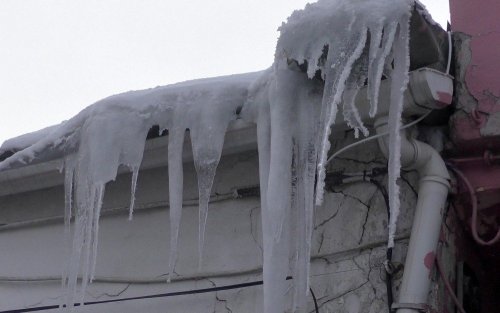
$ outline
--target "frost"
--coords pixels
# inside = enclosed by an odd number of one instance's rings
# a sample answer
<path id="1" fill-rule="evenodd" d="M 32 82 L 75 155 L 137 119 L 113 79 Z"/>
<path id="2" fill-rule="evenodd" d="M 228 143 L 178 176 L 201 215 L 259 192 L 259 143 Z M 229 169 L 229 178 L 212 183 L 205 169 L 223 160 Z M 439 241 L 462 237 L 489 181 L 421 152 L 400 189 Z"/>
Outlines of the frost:
<path id="1" fill-rule="evenodd" d="M 404 17 L 409 15 L 412 1 L 350 1 L 344 0 L 330 1 L 324 0 L 307 6 L 304 11 L 296 11 L 282 27 L 276 53 L 277 58 L 293 59 L 313 67 L 308 69 L 308 74 L 311 79 L 319 70 L 325 81 L 321 113 L 318 152 L 318 179 L 316 189 L 316 205 L 322 205 L 325 171 L 330 144 L 329 139 L 331 126 L 335 122 L 340 102 L 344 97 L 344 116 L 350 126 L 366 135 L 368 131 L 361 122 L 355 106 L 351 103 L 357 94 L 350 87 L 363 82 L 358 78 L 365 75 L 371 88 L 369 93 L 371 104 L 370 116 L 375 116 L 377 107 L 379 82 L 384 64 L 390 63 L 390 54 L 393 44 L 394 27 L 401 23 Z M 368 53 L 363 53 L 367 41 L 369 45 Z M 364 71 L 367 63 L 368 67 L 366 75 Z M 353 70 L 353 78 L 349 79 Z M 370 41 L 366 40 L 369 33 Z M 348 90 L 345 96 L 346 84 Z"/>
<path id="2" fill-rule="evenodd" d="M 367 84 L 371 118 L 377 115 L 380 81 L 383 74 L 391 78 L 389 125 L 390 130 L 389 187 L 391 218 L 389 225 L 389 247 L 393 242 L 399 210 L 400 132 L 403 96 L 408 80 L 409 15 L 413 1 L 373 0 L 321 0 L 293 14 L 281 28 L 273 66 L 265 72 L 194 81 L 146 90 L 128 92 L 101 100 L 40 138 L 33 144 L 0 164 L 0 171 L 33 161 L 47 150 L 65 153 L 65 232 L 69 261 L 63 272 L 64 303 L 71 308 L 76 301 L 83 302 L 87 285 L 94 277 L 97 262 L 99 221 L 106 183 L 115 179 L 121 165 L 132 170 L 130 212 L 132 218 L 135 202 L 135 194 L 147 133 L 153 125 L 168 131 L 168 153 L 170 224 L 170 258 L 168 266 L 169 281 L 174 274 L 178 251 L 178 241 L 182 215 L 183 183 L 183 144 L 187 129 L 191 138 L 194 163 L 198 179 L 199 203 L 199 268 L 203 263 L 203 251 L 211 191 L 217 167 L 221 157 L 225 133 L 230 122 L 238 118 L 257 124 L 263 241 L 264 313 L 279 313 L 288 309 L 284 298 L 289 289 L 286 279 L 291 269 L 293 278 L 293 312 L 306 312 L 307 303 L 314 207 L 322 204 L 331 130 L 340 106 L 346 123 L 358 133 L 368 136 L 368 131 L 355 104 L 359 89 Z M 74 217 L 73 238 L 70 238 L 72 217 Z M 349 310 L 354 312 L 358 307 L 355 300 Z"/>
<path id="3" fill-rule="evenodd" d="M 389 224 L 389 238 L 388 247 L 394 247 L 394 238 L 396 230 L 396 224 L 399 213 L 400 202 L 399 195 L 399 186 L 396 182 L 400 176 L 401 160 L 401 136 L 400 132 L 401 124 L 401 117 L 403 106 L 403 96 L 406 89 L 409 78 L 408 74 L 409 62 L 409 16 L 403 16 L 396 34 L 397 39 L 394 45 L 394 69 L 391 82 L 391 86 L 389 120 L 389 145 L 388 176 L 389 204 L 391 212 Z"/>
<path id="4" fill-rule="evenodd" d="M 304 121 L 300 127 L 302 132 L 315 135 L 301 144 L 310 147 L 308 159 L 317 161 L 308 162 L 305 168 L 316 163 L 317 173 L 315 204 L 322 205 L 328 153 L 330 149 L 330 138 L 331 127 L 337 118 L 338 107 L 343 99 L 343 116 L 348 125 L 354 129 L 356 137 L 360 131 L 367 137 L 368 132 L 355 105 L 356 91 L 366 83 L 368 84 L 368 95 L 371 105 L 369 116 L 374 117 L 377 112 L 379 87 L 384 68 L 393 72 L 386 75 L 392 76 L 390 109 L 391 131 L 389 190 L 391 202 L 391 218 L 389 230 L 389 246 L 393 245 L 393 241 L 399 206 L 399 190 L 397 184 L 400 168 L 400 143 L 399 132 L 402 109 L 403 94 L 408 81 L 409 55 L 408 49 L 409 27 L 409 18 L 413 1 L 353 1 L 343 0 L 331 1 L 321 0 L 316 3 L 308 5 L 304 11 L 296 11 L 280 29 L 281 33 L 276 52 L 276 63 L 293 60 L 308 66 L 307 75 L 312 79 L 319 74 L 325 81 L 319 119 Z M 296 147 L 294 155 L 292 184 L 293 188 L 292 208 L 297 221 L 295 233 L 292 242 L 296 243 L 294 255 L 294 311 L 302 312 L 306 311 L 310 250 L 310 236 L 309 221 L 313 198 L 307 187 L 301 190 L 302 183 L 312 185 L 315 179 L 304 180 L 304 164 L 301 164 L 301 148 Z M 275 304 L 279 310 L 264 306 L 264 313 L 283 312 L 284 305 Z M 286 90 L 281 84 L 297 84 L 289 79 L 281 79 L 277 76 L 277 87 Z M 266 276 L 266 267 L 272 268 L 274 264 L 267 264 L 264 259 L 264 287 L 271 278 Z M 309 100 L 298 105 L 314 111 L 313 101 Z M 264 291 L 264 303 L 278 300 L 271 294 L 268 294 Z M 271 131 L 276 124 L 271 108 Z M 283 96 L 289 103 L 289 107 L 293 107 L 293 99 L 286 99 L 289 92 Z M 303 117 L 304 111 L 296 110 L 299 119 Z M 268 193 L 277 191 L 269 185 Z M 305 130 L 310 127 L 315 130 L 309 133 Z M 295 143 L 302 142 L 293 137 Z M 274 145 L 271 139 L 271 152 Z M 271 161 L 271 174 L 274 165 Z M 306 88 L 303 82 L 300 87 Z"/>

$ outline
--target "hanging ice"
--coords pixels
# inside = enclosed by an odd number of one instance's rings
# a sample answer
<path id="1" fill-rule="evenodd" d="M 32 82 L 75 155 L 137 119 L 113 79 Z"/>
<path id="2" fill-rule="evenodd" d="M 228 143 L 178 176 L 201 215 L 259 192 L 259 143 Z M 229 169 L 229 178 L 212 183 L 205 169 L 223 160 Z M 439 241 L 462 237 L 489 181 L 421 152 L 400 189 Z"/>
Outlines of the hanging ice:
<path id="1" fill-rule="evenodd" d="M 282 313 L 286 310 L 287 277 L 291 268 L 293 279 L 293 312 L 306 312 L 309 286 L 309 273 L 314 206 L 322 203 L 331 125 L 340 119 L 337 115 L 340 103 L 345 122 L 357 132 L 368 133 L 355 102 L 358 89 L 367 83 L 371 106 L 369 114 L 373 118 L 377 113 L 379 86 L 383 73 L 391 78 L 389 187 L 391 214 L 389 226 L 389 246 L 393 245 L 399 206 L 399 188 L 397 184 L 400 169 L 399 134 L 403 95 L 408 79 L 408 24 L 412 0 L 320 0 L 301 11 L 296 11 L 281 28 L 273 67 L 264 72 L 189 82 L 146 90 L 130 92 L 103 99 L 47 134 L 37 142 L 1 163 L 0 170 L 22 163 L 28 163 L 46 150 L 65 151 L 65 235 L 70 256 L 67 267 L 63 271 L 64 303 L 71 308 L 76 301 L 83 302 L 87 285 L 94 277 L 98 247 L 99 221 L 106 183 L 115 179 L 121 164 L 132 170 L 130 212 L 132 219 L 138 176 L 148 130 L 155 125 L 168 132 L 168 155 L 170 226 L 170 258 L 168 267 L 169 279 L 173 276 L 178 252 L 178 242 L 182 213 L 183 185 L 183 144 L 187 129 L 191 138 L 194 162 L 198 178 L 199 202 L 199 263 L 201 268 L 209 201 L 216 170 L 221 156 L 225 133 L 230 122 L 238 117 L 238 110 L 243 107 L 241 117 L 257 125 L 263 242 L 264 313 Z M 73 238 L 69 240 L 72 215 L 74 217 Z M 82 283 L 77 285 L 79 275 Z"/>
<path id="2" fill-rule="evenodd" d="M 177 125 L 170 127 L 169 133 L 168 154 L 169 187 L 170 223 L 170 233 L 169 272 L 168 280 L 170 281 L 173 275 L 177 258 L 177 253 L 178 239 L 182 213 L 183 187 L 183 169 L 182 154 L 185 130 L 185 126 L 181 125 Z"/>
<path id="3" fill-rule="evenodd" d="M 399 188 L 397 181 L 400 176 L 401 160 L 401 139 L 400 135 L 401 121 L 401 117 L 403 106 L 403 96 L 408 83 L 409 55 L 409 15 L 404 15 L 400 21 L 394 46 L 394 69 L 391 82 L 391 101 L 389 115 L 389 139 L 390 147 L 389 151 L 388 170 L 389 203 L 391 211 L 389 226 L 389 238 L 388 247 L 394 247 L 394 238 L 396 230 L 396 224 L 399 213 L 400 202 L 399 195 Z"/>
<path id="4" fill-rule="evenodd" d="M 68 152 L 65 164 L 65 234 L 69 237 L 71 215 L 75 216 L 74 234 L 70 244 L 71 250 L 68 265 L 63 271 L 64 304 L 71 308 L 75 302 L 83 302 L 87 285 L 94 277 L 98 247 L 99 218 L 103 201 L 105 184 L 115 179 L 120 165 L 124 165 L 132 170 L 130 218 L 134 209 L 136 183 L 144 149 L 146 136 L 150 128 L 155 125 L 170 131 L 169 146 L 169 181 L 172 231 L 171 238 L 169 273 L 173 274 L 177 252 L 177 242 L 182 206 L 182 152 L 185 130 L 189 128 L 193 145 L 193 152 L 198 175 L 200 195 L 200 255 L 203 247 L 204 231 L 212 182 L 221 153 L 225 131 L 230 121 L 236 118 L 237 108 L 242 106 L 246 98 L 248 86 L 259 74 L 254 73 L 189 82 L 141 91 L 129 92 L 104 99 L 89 107 L 39 141 L 0 164 L 0 170 L 21 163 L 27 163 L 48 149 Z M 76 283 L 81 273 L 81 287 Z"/>
<path id="5" fill-rule="evenodd" d="M 296 61 L 298 66 L 307 66 L 307 74 L 311 80 L 319 75 L 325 81 L 320 120 L 311 124 L 319 126 L 317 131 L 319 140 L 310 137 L 305 144 L 315 148 L 310 151 L 317 166 L 316 205 L 321 205 L 323 199 L 325 171 L 330 144 L 329 139 L 332 124 L 337 120 L 338 105 L 343 101 L 343 113 L 345 121 L 355 130 L 355 135 L 359 130 L 366 136 L 368 131 L 362 122 L 354 101 L 358 90 L 367 81 L 369 88 L 368 95 L 371 105 L 369 115 L 373 117 L 377 112 L 379 87 L 383 69 L 394 61 L 394 69 L 392 75 L 390 113 L 390 125 L 391 133 L 389 189 L 392 210 L 389 232 L 389 246 L 393 245 L 396 221 L 399 210 L 399 191 L 397 183 L 400 168 L 399 133 L 403 95 L 408 79 L 407 73 L 409 68 L 408 45 L 409 32 L 408 23 L 413 1 L 405 0 L 399 1 L 321 0 L 316 3 L 307 5 L 305 10 L 295 12 L 281 28 L 281 33 L 276 52 L 276 64 L 291 63 Z M 306 303 L 307 285 L 304 273 L 308 273 L 310 252 L 308 221 L 312 204 L 312 197 L 303 197 L 300 188 L 303 177 L 301 173 L 300 151 L 295 158 L 296 173 L 293 200 L 296 217 L 298 221 L 297 231 L 294 274 L 295 280 L 294 311 L 304 312 Z M 290 79 L 280 80 L 278 75 L 276 85 L 283 90 L 282 84 L 294 84 Z M 276 301 L 275 297 L 265 292 L 263 301 Z M 276 122 L 273 118 L 271 109 L 271 135 Z M 310 100 L 300 105 L 312 109 Z M 264 274 L 273 265 L 264 263 Z M 300 126 L 302 132 L 308 127 L 306 122 Z M 270 310 L 265 308 L 264 313 L 283 312 Z M 273 278 L 264 276 L 264 284 Z M 268 211 L 275 210 L 275 207 L 267 207 Z M 275 190 L 268 186 L 268 193 Z M 297 111 L 297 115 L 302 116 L 303 112 Z M 308 184 L 313 184 L 314 179 L 310 179 Z M 271 152 L 274 145 L 271 140 Z M 289 98 L 290 106 L 294 103 Z M 305 195 L 313 195 L 307 191 Z M 273 165 L 271 161 L 271 174 Z"/>

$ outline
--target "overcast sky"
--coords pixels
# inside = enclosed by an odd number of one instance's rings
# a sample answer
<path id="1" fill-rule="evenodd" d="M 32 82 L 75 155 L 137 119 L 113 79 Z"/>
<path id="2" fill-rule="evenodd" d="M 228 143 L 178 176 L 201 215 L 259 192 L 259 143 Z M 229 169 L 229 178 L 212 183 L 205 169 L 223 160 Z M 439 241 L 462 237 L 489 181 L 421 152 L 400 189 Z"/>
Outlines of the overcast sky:
<path id="1" fill-rule="evenodd" d="M 148 88 L 191 79 L 263 70 L 272 64 L 278 34 L 277 29 L 295 9 L 302 9 L 309 0 L 210 0 L 0 0 L 0 143 L 7 139 L 57 123 L 69 118 L 93 102 L 110 95 L 130 90 Z M 436 20 L 444 26 L 449 18 L 448 0 L 422 0 Z"/>

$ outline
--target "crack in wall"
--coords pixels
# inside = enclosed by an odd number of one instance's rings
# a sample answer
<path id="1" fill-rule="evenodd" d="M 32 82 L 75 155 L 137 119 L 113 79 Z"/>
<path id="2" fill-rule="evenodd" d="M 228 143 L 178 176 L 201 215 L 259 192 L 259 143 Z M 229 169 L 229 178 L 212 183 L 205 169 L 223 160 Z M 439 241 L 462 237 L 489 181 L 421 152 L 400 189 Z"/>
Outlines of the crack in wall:
<path id="1" fill-rule="evenodd" d="M 257 209 L 261 209 L 259 207 L 255 207 L 250 210 L 249 218 L 250 216 L 250 225 L 251 235 L 253 240 L 259 248 L 262 254 L 263 251 L 263 248 L 257 237 L 255 233 L 255 228 L 254 224 L 253 217 L 254 214 Z"/>
<path id="2" fill-rule="evenodd" d="M 314 227 L 314 230 L 316 230 L 321 227 L 322 227 L 329 222 L 335 218 L 338 214 L 340 210 L 341 205 L 340 205 L 335 212 L 335 213 L 330 216 L 318 224 Z"/>
<path id="3" fill-rule="evenodd" d="M 402 181 L 406 183 L 406 184 L 410 189 L 416 198 L 417 196 L 418 198 L 418 193 L 414 186 L 410 183 L 410 181 L 406 176 L 405 174 L 411 173 L 407 171 L 408 172 L 402 172 L 400 178 Z M 413 172 L 412 170 L 411 172 Z"/>
<path id="4" fill-rule="evenodd" d="M 383 166 L 387 165 L 387 162 L 381 158 L 378 157 L 370 160 L 366 161 L 361 160 L 347 157 L 336 157 L 337 161 L 338 160 L 353 162 L 358 164 L 369 165 L 383 165 Z"/>
<path id="5" fill-rule="evenodd" d="M 89 291 L 87 291 L 87 295 L 88 293 L 93 299 L 97 300 L 103 297 L 115 298 L 121 296 L 131 285 L 132 284 L 127 284 L 123 289 L 115 293 L 110 293 L 106 292 L 102 293 L 97 296 L 93 294 Z"/>
<path id="6" fill-rule="evenodd" d="M 370 283 L 369 279 L 362 283 L 358 286 L 350 289 L 332 298 L 330 298 L 325 301 L 321 303 L 318 303 L 318 308 L 320 309 L 332 302 L 341 298 L 347 295 L 360 289 L 366 285 L 366 284 Z M 319 299 L 318 298 L 318 302 L 319 302 L 325 298 L 326 298 L 326 296 Z M 315 313 L 315 311 L 313 310 L 308 313 Z"/>
<path id="7" fill-rule="evenodd" d="M 374 275 L 374 271 L 383 267 L 380 258 L 383 258 L 385 254 L 385 247 L 378 247 L 376 248 L 371 248 L 362 253 L 353 253 L 350 257 L 335 261 L 324 258 L 317 259 L 336 266 L 342 266 L 340 262 L 348 261 L 354 268 L 347 270 L 336 271 L 317 275 L 313 275 L 313 277 L 319 277 L 330 274 L 341 274 L 338 279 L 345 281 L 345 279 L 351 280 L 355 285 L 345 289 L 332 295 L 332 291 L 329 283 L 323 288 L 324 296 L 318 298 L 318 302 L 321 312 L 336 312 L 341 311 L 345 301 L 350 301 L 342 297 L 348 297 L 351 293 L 360 304 L 360 312 L 366 312 L 370 309 L 375 309 L 375 311 L 385 311 L 387 307 L 386 293 L 383 287 L 383 282 L 378 274 Z M 348 273 L 356 271 L 362 272 L 361 277 L 355 274 L 353 276 Z M 356 276 L 363 281 L 357 283 L 353 280 Z M 315 309 L 310 309 L 309 313 L 315 313 Z M 368 288 L 363 291 L 358 291 L 363 288 Z M 341 273 L 347 273 L 344 277 Z"/>
<path id="8" fill-rule="evenodd" d="M 222 302 L 223 303 L 226 310 L 226 312 L 230 313 L 234 312 L 229 308 L 228 304 L 228 300 L 226 299 L 222 299 L 219 297 L 217 291 L 215 297 L 218 302 Z"/>
<path id="9" fill-rule="evenodd" d="M 375 188 L 370 198 L 368 203 L 367 208 L 366 214 L 362 225 L 362 229 L 361 234 L 358 243 L 359 246 L 362 243 L 366 229 L 366 226 L 368 222 L 370 215 L 370 211 L 372 206 L 372 202 L 375 197 L 378 190 L 379 189 Z"/>
<path id="10" fill-rule="evenodd" d="M 219 297 L 219 293 L 217 290 L 215 293 L 214 311 L 213 311 L 214 313 L 218 312 L 217 309 L 217 303 L 223 303 L 226 310 L 226 312 L 231 313 L 234 311 L 228 306 L 228 299 L 221 299 L 223 298 Z M 211 281 L 213 280 L 207 278 L 207 279 L 212 285 L 212 287 L 217 287 L 217 286 L 214 281 Z M 241 291 L 240 289 L 236 294 L 240 293 Z"/>
<path id="11" fill-rule="evenodd" d="M 320 238 L 319 245 L 317 253 L 320 253 L 324 242 L 325 236 L 323 230 L 319 235 Z"/>

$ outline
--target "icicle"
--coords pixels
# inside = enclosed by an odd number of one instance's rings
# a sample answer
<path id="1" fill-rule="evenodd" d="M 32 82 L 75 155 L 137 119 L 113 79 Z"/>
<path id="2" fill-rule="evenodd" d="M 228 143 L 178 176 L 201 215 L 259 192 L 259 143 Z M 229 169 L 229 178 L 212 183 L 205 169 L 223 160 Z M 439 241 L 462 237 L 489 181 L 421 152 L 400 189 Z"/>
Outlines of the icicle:
<path id="1" fill-rule="evenodd" d="M 392 48 L 397 27 L 397 22 L 392 22 L 385 28 L 381 46 L 379 49 L 377 42 L 381 40 L 373 40 L 370 46 L 370 58 L 368 80 L 368 92 L 367 94 L 370 101 L 370 109 L 369 113 L 370 117 L 374 117 L 376 115 L 378 108 L 378 102 L 380 86 L 384 66 Z M 374 38 L 379 38 L 382 33 L 377 27 L 375 34 L 372 34 Z"/>
<path id="2" fill-rule="evenodd" d="M 226 126 L 222 120 L 222 124 L 216 125 L 212 125 L 205 127 L 197 125 L 190 128 L 193 153 L 195 167 L 198 179 L 199 201 L 199 244 L 198 248 L 199 258 L 199 268 L 201 269 L 203 258 L 203 250 L 205 239 L 205 231 L 208 214 L 208 209 L 212 186 L 218 164 L 221 156 Z"/>
<path id="3" fill-rule="evenodd" d="M 313 227 L 314 199 L 314 186 L 316 158 L 315 146 L 317 129 L 316 124 L 319 112 L 320 100 L 319 94 L 315 102 L 314 90 L 315 86 L 311 81 L 300 84 L 303 91 L 295 109 L 297 113 L 297 120 L 296 125 L 300 125 L 294 131 L 294 135 L 297 141 L 297 148 L 295 152 L 296 163 L 294 168 L 296 173 L 296 188 L 295 207 L 292 207 L 295 219 L 295 231 L 294 235 L 295 247 L 295 260 L 293 277 L 294 291 L 294 312 L 305 312 L 307 308 L 307 297 L 309 293 L 309 274 L 311 251 L 311 242 Z"/>
<path id="4" fill-rule="evenodd" d="M 65 122 L 37 142 L 0 163 L 0 170 L 5 170 L 28 162 L 43 155 L 46 151 L 75 155 L 66 157 L 65 171 L 65 236 L 70 233 L 71 216 L 74 215 L 73 237 L 68 248 L 69 260 L 62 274 L 62 282 L 65 305 L 71 310 L 77 300 L 83 301 L 87 284 L 92 281 L 95 272 L 98 242 L 99 218 L 106 183 L 115 179 L 120 165 L 125 165 L 132 169 L 130 217 L 133 213 L 138 174 L 142 159 L 147 135 L 150 128 L 155 125 L 163 126 L 172 126 L 172 121 L 177 121 L 190 127 L 192 132 L 194 158 L 199 177 L 200 201 L 200 255 L 202 250 L 209 198 L 215 172 L 221 154 L 225 131 L 230 121 L 235 119 L 237 108 L 242 106 L 247 96 L 249 86 L 261 73 L 246 74 L 200 80 L 144 90 L 128 92 L 103 99 L 90 106 L 71 119 Z M 178 180 L 170 184 L 172 196 L 172 216 L 172 258 L 170 268 L 174 269 L 182 199 L 182 168 L 176 165 L 171 167 L 169 180 Z M 179 152 L 178 156 L 172 158 L 171 163 L 181 162 L 183 155 Z M 175 185 L 180 182 L 180 188 L 176 190 Z M 81 274 L 81 286 L 77 283 Z"/>
<path id="5" fill-rule="evenodd" d="M 315 141 L 317 133 L 316 123 L 317 117 L 319 114 L 319 110 L 312 107 L 309 110 L 302 105 L 303 109 L 308 111 L 303 113 L 306 117 L 307 121 L 304 123 L 309 128 L 305 133 L 307 136 L 305 142 L 301 143 L 301 152 L 302 156 L 301 157 L 303 164 L 302 185 L 304 201 L 305 221 L 305 250 L 303 254 L 305 259 L 305 277 L 306 281 L 305 288 L 306 292 L 304 296 L 305 298 L 309 292 L 309 273 L 310 267 L 311 245 L 313 231 L 314 213 L 314 187 L 316 168 L 316 154 Z"/>
<path id="6" fill-rule="evenodd" d="M 75 162 L 74 156 L 70 155 L 65 158 L 64 167 L 64 172 L 65 178 L 64 182 L 65 196 L 64 226 L 64 233 L 63 237 L 64 253 L 65 257 L 69 257 L 70 253 L 71 245 L 71 223 L 73 200 L 73 186 L 74 182 Z M 66 292 L 65 286 L 67 285 L 68 273 L 69 269 L 67 265 L 63 266 L 62 277 L 61 281 L 62 293 L 64 295 Z M 64 304 L 64 297 L 63 297 L 60 306 L 62 307 Z"/>
<path id="7" fill-rule="evenodd" d="M 270 168 L 271 133 L 270 111 L 269 103 L 264 102 L 265 104 L 260 107 L 257 119 L 256 118 L 257 126 L 258 152 L 259 158 L 259 169 L 260 191 L 262 233 L 263 247 L 263 276 L 264 284 L 263 288 L 264 292 L 264 307 L 271 307 L 274 293 L 273 286 L 271 282 L 273 269 L 270 262 L 272 262 L 272 251 L 270 248 L 274 244 L 272 222 L 270 216 L 270 210 L 267 203 L 268 195 L 268 188 Z M 264 312 L 273 312 L 271 311 L 266 311 L 264 308 Z"/>
<path id="8" fill-rule="evenodd" d="M 391 83 L 391 100 L 388 125 L 390 134 L 389 135 L 388 185 L 391 216 L 389 223 L 389 235 L 388 246 L 393 248 L 397 221 L 399 214 L 400 204 L 398 178 L 400 177 L 401 159 L 401 136 L 400 132 L 401 124 L 401 117 L 405 90 L 406 90 L 409 78 L 408 74 L 409 64 L 409 15 L 404 15 L 400 21 L 394 45 L 394 68 Z"/>
<path id="9" fill-rule="evenodd" d="M 383 23 L 384 25 L 384 21 L 381 21 L 380 23 L 374 26 L 370 27 L 369 31 L 370 33 L 369 53 L 368 58 L 369 56 L 368 65 L 368 72 L 372 73 L 371 72 L 374 65 L 375 59 L 380 52 L 381 48 L 382 38 L 384 30 Z"/>
<path id="10" fill-rule="evenodd" d="M 68 278 L 66 288 L 67 291 L 65 304 L 70 310 L 72 312 L 78 290 L 77 289 L 77 283 L 80 266 L 80 260 L 85 238 L 85 231 L 88 220 L 88 216 L 86 210 L 83 209 L 85 201 L 87 201 L 90 196 L 87 186 L 80 184 L 81 172 L 77 171 L 76 176 L 77 174 L 76 194 L 75 195 L 77 207 L 75 222 L 71 256 L 69 263 Z"/>
<path id="11" fill-rule="evenodd" d="M 82 266 L 83 270 L 82 277 L 82 282 L 80 298 L 80 303 L 83 304 L 85 295 L 86 287 L 90 280 L 90 271 L 91 267 L 90 262 L 92 249 L 94 237 L 93 231 L 94 227 L 94 220 L 96 208 L 97 201 L 97 189 L 93 184 L 90 188 L 90 195 L 88 201 L 88 206 L 84 213 L 86 216 L 85 230 L 83 248 L 83 261 Z"/>
<path id="12" fill-rule="evenodd" d="M 354 64 L 346 84 L 346 89 L 343 96 L 343 111 L 344 119 L 349 127 L 355 130 L 355 138 L 359 137 L 359 131 L 361 131 L 365 137 L 369 135 L 368 129 L 364 126 L 357 108 L 356 109 L 355 103 L 356 97 L 360 88 L 363 87 L 367 77 L 368 56 L 366 50 Z"/>
<path id="13" fill-rule="evenodd" d="M 182 153 L 185 134 L 185 127 L 175 127 L 169 130 L 168 145 L 168 163 L 169 185 L 170 226 L 170 235 L 169 274 L 167 280 L 170 281 L 174 273 L 178 250 L 178 239 L 182 213 L 183 189 L 183 170 Z"/>
<path id="14" fill-rule="evenodd" d="M 141 118 L 122 110 L 118 110 L 113 117 L 130 126 L 117 132 L 115 128 L 122 124 L 111 123 L 106 117 L 106 113 L 93 115 L 86 120 L 81 129 L 80 145 L 75 158 L 75 206 L 76 213 L 71 256 L 68 268 L 68 276 L 65 288 L 68 290 L 65 303 L 71 309 L 75 302 L 83 303 L 87 286 L 93 278 L 95 272 L 98 241 L 99 218 L 104 194 L 104 187 L 106 182 L 115 179 L 120 164 L 128 164 L 137 172 L 141 162 L 146 134 L 149 128 Z M 78 289 L 78 277 L 81 270 L 81 285 Z M 102 134 L 115 134 L 112 136 L 102 136 Z M 133 180 L 137 180 L 137 176 L 133 175 Z M 133 189 L 136 183 L 132 183 Z"/>
<path id="15" fill-rule="evenodd" d="M 293 304 L 293 308 L 292 312 L 298 312 L 302 313 L 306 306 L 304 302 L 306 292 L 303 290 L 304 284 L 308 280 L 303 276 L 305 275 L 304 266 L 304 258 L 302 254 L 305 252 L 304 246 L 306 234 L 305 233 L 305 206 L 303 194 L 303 168 L 301 168 L 300 147 L 295 141 L 294 143 L 292 169 L 292 188 L 291 211 L 291 217 L 294 221 L 291 224 L 292 229 L 294 229 L 294 240 L 290 241 L 294 243 L 294 254 L 292 267 L 293 269 L 293 285 L 294 289 Z"/>
<path id="16" fill-rule="evenodd" d="M 325 121 L 322 126 L 321 141 L 319 153 L 318 170 L 318 177 L 316 189 L 316 205 L 321 205 L 323 201 L 324 187 L 324 181 L 326 173 L 327 154 L 330 148 L 329 138 L 331 131 L 331 125 L 335 122 L 337 110 L 338 110 L 337 105 L 339 104 L 344 91 L 346 82 L 350 74 L 353 64 L 360 56 L 363 51 L 367 37 L 367 29 L 362 27 L 362 31 L 358 40 L 357 44 L 351 54 L 349 51 L 342 51 L 341 55 L 349 55 L 347 61 L 342 64 L 343 66 L 339 76 L 334 81 L 334 87 L 331 95 L 326 95 L 328 99 L 332 99 L 331 102 L 327 103 L 327 111 L 322 117 Z"/>
<path id="17" fill-rule="evenodd" d="M 293 103 L 296 93 L 294 82 L 301 74 L 292 72 L 286 69 L 284 63 L 276 65 L 275 71 L 276 79 L 270 82 L 270 124 L 270 134 L 269 154 L 264 154 L 269 161 L 269 172 L 267 187 L 265 208 L 263 212 L 263 235 L 264 247 L 263 251 L 264 283 L 264 312 L 285 312 L 285 295 L 287 288 L 286 278 L 289 266 L 289 230 L 288 226 L 291 196 L 291 179 L 292 151 L 291 113 L 293 109 L 289 104 Z M 261 143 L 266 143 L 267 139 L 263 136 L 258 138 Z M 259 155 L 261 151 L 262 145 L 259 145 Z M 260 131 L 266 131 L 262 127 Z"/>
<path id="18" fill-rule="evenodd" d="M 73 182 L 75 167 L 75 161 L 72 156 L 68 156 L 65 160 L 65 179 L 64 183 L 65 191 L 65 216 L 64 221 L 65 229 L 65 233 L 68 234 L 70 233 L 70 224 L 72 215 L 73 189 Z"/>
<path id="19" fill-rule="evenodd" d="M 137 179 L 147 132 L 152 125 L 169 126 L 169 190 L 171 234 L 170 243 L 169 278 L 174 274 L 182 210 L 183 184 L 182 151 L 185 128 L 190 129 L 194 162 L 198 177 L 199 201 L 199 264 L 201 268 L 209 201 L 216 169 L 220 160 L 226 128 L 245 99 L 257 106 L 251 119 L 257 123 L 263 238 L 264 313 L 281 313 L 285 311 L 285 298 L 291 249 L 294 248 L 294 308 L 300 312 L 305 309 L 307 301 L 314 203 L 320 205 L 322 201 L 331 127 L 337 118 L 338 106 L 344 99 L 344 118 L 355 131 L 367 133 L 355 105 L 356 91 L 368 76 L 371 117 L 376 114 L 380 81 L 384 68 L 394 56 L 394 69 L 391 82 L 389 184 L 391 219 L 389 226 L 389 246 L 393 245 L 397 216 L 399 212 L 399 191 L 397 183 L 400 168 L 399 133 L 403 95 L 408 79 L 408 39 L 409 1 L 382 0 L 378 1 L 321 0 L 301 12 L 295 12 L 282 28 L 273 70 L 267 71 L 255 86 L 257 90 L 248 97 L 248 86 L 260 74 L 252 74 L 192 82 L 116 95 L 100 101 L 63 125 L 44 139 L 0 164 L 0 170 L 30 161 L 48 148 L 66 152 L 76 152 L 74 164 L 67 159 L 65 178 L 65 233 L 69 233 L 71 214 L 75 216 L 70 262 L 64 272 L 62 285 L 66 291 L 65 302 L 71 310 L 79 293 L 83 303 L 87 284 L 94 279 L 98 246 L 99 219 L 106 183 L 115 179 L 120 165 L 128 165 L 132 170 L 130 219 L 133 213 Z M 311 105 L 311 96 L 317 87 L 312 79 L 319 69 L 325 81 L 320 118 L 316 106 Z M 297 66 L 291 60 L 308 63 L 307 75 Z M 368 30 L 370 34 L 369 52 L 364 54 Z M 180 121 L 183 127 L 176 128 L 171 121 Z M 314 187 L 316 169 L 318 173 L 315 198 Z M 78 288 L 78 276 L 81 270 L 82 285 Z M 297 232 L 290 234 L 292 221 Z M 295 244 L 292 248 L 291 237 Z"/>
<path id="20" fill-rule="evenodd" d="M 93 236 L 92 258 L 90 268 L 90 282 L 94 281 L 97 258 L 98 239 L 99 229 L 99 221 L 102 207 L 103 203 L 103 199 L 105 190 L 105 184 L 100 184 L 102 185 L 97 186 L 96 195 L 96 199 L 95 210 L 93 218 L 93 228 L 92 232 Z"/>
<path id="21" fill-rule="evenodd" d="M 271 106 L 270 100 L 277 100 L 276 73 L 270 70 L 259 80 L 252 87 L 249 93 L 249 99 L 245 105 L 242 114 L 246 121 L 257 123 L 257 131 L 259 166 L 261 213 L 263 249 L 263 299 L 264 313 L 284 312 L 285 305 L 284 298 L 286 290 L 286 278 L 288 267 L 288 244 L 285 240 L 286 235 L 276 236 L 276 207 L 271 199 L 280 197 L 271 186 L 273 180 L 279 183 L 279 178 L 284 186 L 290 188 L 290 166 L 286 167 L 284 176 L 277 175 L 272 169 L 274 165 L 271 161 L 273 150 L 278 149 L 280 145 L 276 143 L 276 134 L 281 127 L 276 124 L 281 115 L 275 105 Z M 292 93 L 282 92 L 289 99 L 294 99 L 294 93 L 291 89 Z M 283 87 L 293 88 L 294 84 L 285 80 Z M 289 203 L 291 194 L 289 193 L 280 199 Z M 294 110 L 284 105 L 287 101 L 283 99 L 282 110 Z M 290 158 L 291 148 L 284 151 Z M 275 110 L 272 116 L 271 107 Z M 281 222 L 282 227 L 285 221 Z M 282 122 L 286 120 L 284 116 Z"/>
<path id="22" fill-rule="evenodd" d="M 135 203 L 135 197 L 137 182 L 139 171 L 139 167 L 134 167 L 130 170 L 132 170 L 131 187 L 131 195 L 129 211 L 129 220 L 130 222 L 133 218 L 133 215 Z"/>

